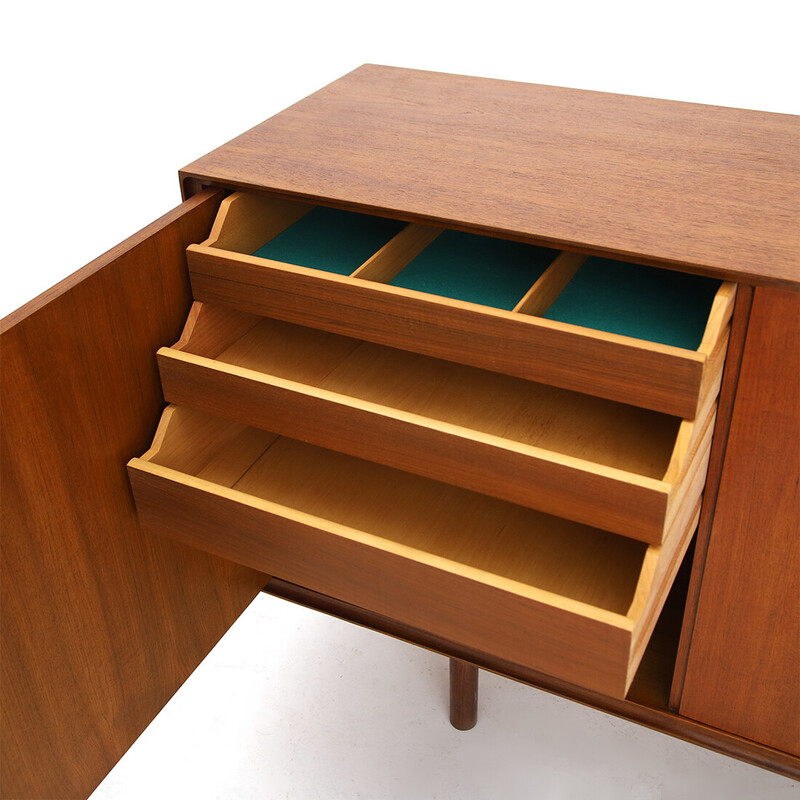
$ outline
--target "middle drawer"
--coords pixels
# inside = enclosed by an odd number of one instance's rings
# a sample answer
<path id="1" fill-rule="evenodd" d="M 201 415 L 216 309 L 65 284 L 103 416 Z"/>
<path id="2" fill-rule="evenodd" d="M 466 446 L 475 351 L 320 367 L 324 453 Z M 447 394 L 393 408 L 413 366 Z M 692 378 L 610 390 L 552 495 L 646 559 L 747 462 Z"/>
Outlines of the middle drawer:
<path id="1" fill-rule="evenodd" d="M 172 403 L 191 406 L 242 423 L 471 490 L 653 544 L 661 543 L 669 534 L 677 512 L 687 497 L 699 498 L 704 483 L 705 453 L 699 451 L 699 437 L 715 407 L 711 397 L 692 421 L 604 399 L 246 313 L 211 304 L 195 303 L 180 342 L 157 352 L 165 398 Z"/>

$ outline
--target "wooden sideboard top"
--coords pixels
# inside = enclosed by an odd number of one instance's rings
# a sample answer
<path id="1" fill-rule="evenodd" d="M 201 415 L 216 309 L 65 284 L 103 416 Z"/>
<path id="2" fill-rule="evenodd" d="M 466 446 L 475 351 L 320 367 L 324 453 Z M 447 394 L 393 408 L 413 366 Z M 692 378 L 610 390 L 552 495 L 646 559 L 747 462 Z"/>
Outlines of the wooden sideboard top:
<path id="1" fill-rule="evenodd" d="M 335 205 L 519 238 L 760 284 L 800 287 L 800 117 L 794 116 L 371 65 L 364 65 L 186 167 L 180 177 L 313 199 Z"/>

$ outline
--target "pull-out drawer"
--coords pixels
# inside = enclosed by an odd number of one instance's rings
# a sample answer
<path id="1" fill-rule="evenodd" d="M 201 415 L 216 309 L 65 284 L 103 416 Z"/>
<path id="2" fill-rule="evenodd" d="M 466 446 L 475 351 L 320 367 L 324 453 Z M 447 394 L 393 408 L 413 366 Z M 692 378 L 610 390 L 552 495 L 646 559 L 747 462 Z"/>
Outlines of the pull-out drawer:
<path id="1" fill-rule="evenodd" d="M 705 454 L 700 438 L 715 408 L 711 397 L 695 420 L 683 420 L 637 407 L 271 319 L 252 316 L 223 306 L 195 303 L 180 342 L 158 354 L 165 399 L 297 439 L 655 544 L 670 536 L 684 503 L 697 504 L 705 479 Z"/>
<path id="2" fill-rule="evenodd" d="M 209 239 L 186 250 L 194 294 L 197 300 L 223 302 L 245 311 L 564 388 L 691 419 L 717 391 L 736 286 L 703 277 L 552 250 L 528 244 L 385 219 L 255 195 L 234 194 L 224 201 Z"/>
<path id="3" fill-rule="evenodd" d="M 214 417 L 192 409 L 170 406 L 164 414 L 151 450 L 128 466 L 141 523 L 150 529 L 237 562 L 396 619 L 498 657 L 610 695 L 625 695 L 699 514 L 699 498 L 681 508 L 675 535 L 662 546 L 650 545 L 428 479 Z M 702 446 L 707 452 L 711 425 L 709 419 Z"/>

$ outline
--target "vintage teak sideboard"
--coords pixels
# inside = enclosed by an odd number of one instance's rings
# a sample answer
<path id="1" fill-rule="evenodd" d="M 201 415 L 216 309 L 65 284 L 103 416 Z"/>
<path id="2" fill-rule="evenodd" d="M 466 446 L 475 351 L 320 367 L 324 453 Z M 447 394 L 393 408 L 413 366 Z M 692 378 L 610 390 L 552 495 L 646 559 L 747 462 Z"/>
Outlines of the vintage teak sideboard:
<path id="1" fill-rule="evenodd" d="M 2 797 L 86 797 L 259 591 L 264 590 L 441 652 L 451 658 L 457 698 L 475 667 L 484 668 L 787 775 L 800 775 L 800 540 L 797 533 L 800 436 L 800 180 L 797 117 L 365 65 L 180 171 L 183 204 L 2 322 Z M 471 710 L 455 705 L 454 721 L 468 727 Z"/>

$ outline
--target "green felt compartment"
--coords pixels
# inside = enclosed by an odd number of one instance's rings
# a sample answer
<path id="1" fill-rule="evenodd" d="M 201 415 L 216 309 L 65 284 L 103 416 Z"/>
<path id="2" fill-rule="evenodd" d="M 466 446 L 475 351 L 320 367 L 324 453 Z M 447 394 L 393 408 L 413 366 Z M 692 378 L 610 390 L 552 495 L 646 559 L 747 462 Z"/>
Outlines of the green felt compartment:
<path id="1" fill-rule="evenodd" d="M 323 207 L 315 207 L 296 222 L 255 251 L 252 255 L 273 260 L 345 275 L 352 273 L 383 246 L 405 226 L 404 222 L 348 211 Z"/>
<path id="2" fill-rule="evenodd" d="M 662 269 L 596 257 L 587 260 L 543 316 L 550 319 L 692 350 L 696 350 L 700 345 L 714 297 L 721 284 L 719 280 Z"/>
<path id="3" fill-rule="evenodd" d="M 442 233 L 398 274 L 390 283 L 397 286 L 498 308 L 512 309 L 559 253 L 555 250 L 468 233 L 447 230 Z"/>

